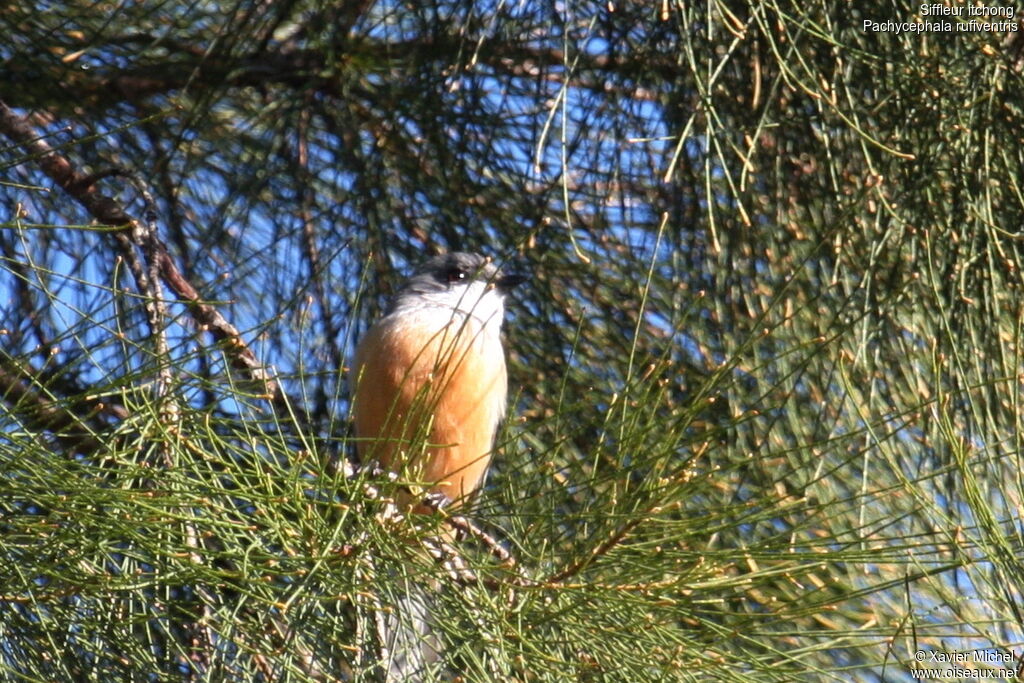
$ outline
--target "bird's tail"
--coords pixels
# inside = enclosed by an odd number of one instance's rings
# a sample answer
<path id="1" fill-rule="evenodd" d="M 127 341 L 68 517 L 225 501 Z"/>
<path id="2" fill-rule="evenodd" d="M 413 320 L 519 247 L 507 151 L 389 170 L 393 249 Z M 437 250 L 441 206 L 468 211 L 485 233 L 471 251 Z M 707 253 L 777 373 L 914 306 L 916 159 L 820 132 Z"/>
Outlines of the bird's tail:
<path id="1" fill-rule="evenodd" d="M 429 587 L 406 578 L 397 581 L 404 593 L 396 600 L 394 610 L 381 615 L 378 628 L 381 635 L 381 645 L 382 663 L 387 683 L 414 683 L 437 680 L 440 667 L 440 642 L 434 627 L 434 620 L 431 610 L 431 591 Z"/>

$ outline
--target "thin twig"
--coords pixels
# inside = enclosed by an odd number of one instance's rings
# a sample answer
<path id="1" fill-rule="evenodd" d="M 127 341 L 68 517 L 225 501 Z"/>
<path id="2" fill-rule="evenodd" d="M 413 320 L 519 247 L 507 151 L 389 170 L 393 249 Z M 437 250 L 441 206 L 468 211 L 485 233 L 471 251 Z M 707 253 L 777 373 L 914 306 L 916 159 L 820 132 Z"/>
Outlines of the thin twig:
<path id="1" fill-rule="evenodd" d="M 590 554 L 579 559 L 568 567 L 546 578 L 542 583 L 547 585 L 559 583 L 581 571 L 599 557 L 604 555 L 615 546 L 621 542 L 626 535 L 645 520 L 641 518 L 636 518 L 627 522 L 602 543 L 592 550 Z"/>

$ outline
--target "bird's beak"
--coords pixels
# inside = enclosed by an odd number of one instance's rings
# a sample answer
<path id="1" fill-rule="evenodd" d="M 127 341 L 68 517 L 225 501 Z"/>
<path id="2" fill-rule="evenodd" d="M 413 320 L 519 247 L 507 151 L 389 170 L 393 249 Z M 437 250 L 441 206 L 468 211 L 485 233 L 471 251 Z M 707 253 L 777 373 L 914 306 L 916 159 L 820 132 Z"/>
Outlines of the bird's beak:
<path id="1" fill-rule="evenodd" d="M 526 281 L 528 279 L 525 275 L 513 273 L 503 275 L 495 280 L 494 283 L 497 289 L 502 293 L 508 293 L 510 290 Z"/>

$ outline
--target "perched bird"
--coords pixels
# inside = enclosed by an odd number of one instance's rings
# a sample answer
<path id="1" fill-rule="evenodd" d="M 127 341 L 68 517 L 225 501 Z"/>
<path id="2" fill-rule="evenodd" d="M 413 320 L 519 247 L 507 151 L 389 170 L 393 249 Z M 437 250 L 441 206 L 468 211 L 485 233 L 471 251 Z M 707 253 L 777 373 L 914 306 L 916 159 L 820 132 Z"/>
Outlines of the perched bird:
<path id="1" fill-rule="evenodd" d="M 451 503 L 461 504 L 482 484 L 491 456 L 495 434 L 506 407 L 507 383 L 505 359 L 500 336 L 506 293 L 526 278 L 501 272 L 489 260 L 477 254 L 457 252 L 434 257 L 425 262 L 402 287 L 386 315 L 372 326 L 357 347 L 352 377 L 354 422 L 361 462 L 375 461 L 399 475 L 401 481 L 421 484 L 420 490 L 413 489 L 404 503 L 418 503 L 426 493 L 443 494 Z"/>
<path id="2" fill-rule="evenodd" d="M 491 458 L 495 433 L 506 407 L 507 381 L 505 359 L 500 334 L 506 293 L 525 278 L 503 274 L 487 259 L 477 254 L 456 252 L 435 257 L 425 262 L 403 286 L 386 315 L 371 327 L 357 347 L 352 377 L 353 411 L 360 461 L 377 461 L 408 484 L 408 492 L 396 497 L 401 507 L 424 513 L 430 509 L 421 504 L 427 494 L 441 495 L 455 506 L 461 504 L 481 486 Z M 386 681 L 423 681 L 438 670 L 441 647 L 433 615 L 439 586 L 434 582 L 424 585 L 406 576 L 393 576 L 393 583 L 398 592 L 395 609 L 381 620 L 383 665 Z"/>

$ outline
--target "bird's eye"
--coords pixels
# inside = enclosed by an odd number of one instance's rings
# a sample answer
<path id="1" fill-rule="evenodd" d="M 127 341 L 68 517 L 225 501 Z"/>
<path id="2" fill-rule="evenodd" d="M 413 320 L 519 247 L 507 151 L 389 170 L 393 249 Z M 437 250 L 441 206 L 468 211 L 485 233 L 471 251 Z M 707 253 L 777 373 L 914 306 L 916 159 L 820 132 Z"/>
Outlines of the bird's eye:
<path id="1" fill-rule="evenodd" d="M 446 273 L 447 283 L 453 283 L 458 282 L 464 280 L 467 276 L 466 272 L 458 268 L 452 268 Z"/>

